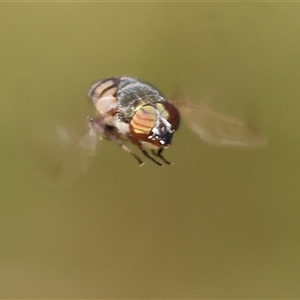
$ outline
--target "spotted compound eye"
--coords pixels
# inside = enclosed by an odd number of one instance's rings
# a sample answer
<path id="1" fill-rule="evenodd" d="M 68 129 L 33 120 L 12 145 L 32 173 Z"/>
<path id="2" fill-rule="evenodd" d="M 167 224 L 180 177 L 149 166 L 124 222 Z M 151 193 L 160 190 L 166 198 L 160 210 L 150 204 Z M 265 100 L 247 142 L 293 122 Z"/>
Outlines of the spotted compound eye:
<path id="1" fill-rule="evenodd" d="M 147 104 L 139 107 L 136 111 L 131 120 L 129 125 L 131 136 L 135 139 L 142 142 L 146 142 L 151 144 L 159 148 L 168 146 L 171 142 L 174 133 L 178 128 L 180 119 L 178 110 L 170 102 L 166 101 L 164 102 L 159 102 L 152 104 Z"/>

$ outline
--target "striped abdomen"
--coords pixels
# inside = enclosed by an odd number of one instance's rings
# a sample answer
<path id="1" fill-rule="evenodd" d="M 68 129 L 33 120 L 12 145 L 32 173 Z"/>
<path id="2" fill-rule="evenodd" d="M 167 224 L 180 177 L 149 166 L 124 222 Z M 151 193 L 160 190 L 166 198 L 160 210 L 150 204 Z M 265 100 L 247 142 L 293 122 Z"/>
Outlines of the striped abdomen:
<path id="1" fill-rule="evenodd" d="M 117 100 L 116 96 L 118 91 L 118 87 L 120 82 L 120 78 L 108 78 L 97 82 L 93 84 L 89 90 L 88 95 L 91 99 L 93 104 L 96 108 L 100 114 L 104 114 L 111 110 L 115 110 L 117 106 L 116 100 L 117 102 Z"/>

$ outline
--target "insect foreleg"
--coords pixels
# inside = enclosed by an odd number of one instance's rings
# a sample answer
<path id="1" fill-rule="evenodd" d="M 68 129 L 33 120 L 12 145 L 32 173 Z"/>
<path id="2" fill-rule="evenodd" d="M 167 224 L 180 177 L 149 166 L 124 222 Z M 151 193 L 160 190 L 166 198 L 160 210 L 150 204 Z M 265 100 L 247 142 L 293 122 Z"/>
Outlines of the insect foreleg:
<path id="1" fill-rule="evenodd" d="M 160 166 L 162 166 L 162 164 L 154 159 L 151 155 L 148 154 L 148 153 L 144 148 L 140 147 L 141 152 L 153 162 L 157 165 Z"/>
<path id="2" fill-rule="evenodd" d="M 169 165 L 172 164 L 172 163 L 167 160 L 162 156 L 162 151 L 163 153 L 164 148 L 159 148 L 156 152 L 152 149 L 151 151 L 155 156 L 160 157 L 163 162 Z"/>

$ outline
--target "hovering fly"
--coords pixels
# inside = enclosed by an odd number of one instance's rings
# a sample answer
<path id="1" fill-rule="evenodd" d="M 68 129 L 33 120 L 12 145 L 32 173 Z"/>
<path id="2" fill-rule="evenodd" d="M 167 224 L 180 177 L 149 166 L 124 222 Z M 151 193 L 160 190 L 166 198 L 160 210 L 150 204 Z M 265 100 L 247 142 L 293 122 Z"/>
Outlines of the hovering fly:
<path id="1" fill-rule="evenodd" d="M 103 138 L 114 142 L 134 157 L 141 166 L 143 164 L 143 160 L 126 146 L 124 142 L 128 141 L 137 146 L 143 155 L 159 166 L 171 164 L 162 154 L 164 150 L 171 144 L 174 133 L 178 130 L 180 122 L 181 114 L 191 129 L 197 133 L 204 141 L 217 145 L 226 145 L 250 148 L 260 147 L 266 145 L 266 140 L 263 134 L 252 125 L 238 118 L 211 109 L 205 105 L 196 105 L 185 102 L 175 106 L 175 104 L 165 98 L 157 89 L 150 85 L 133 78 L 127 77 L 113 77 L 98 81 L 91 86 L 89 90 L 88 95 L 96 109 L 98 114 L 96 118 L 88 117 L 87 120 L 90 130 L 89 135 L 93 144 L 97 135 Z M 150 148 L 150 153 L 146 150 Z"/>

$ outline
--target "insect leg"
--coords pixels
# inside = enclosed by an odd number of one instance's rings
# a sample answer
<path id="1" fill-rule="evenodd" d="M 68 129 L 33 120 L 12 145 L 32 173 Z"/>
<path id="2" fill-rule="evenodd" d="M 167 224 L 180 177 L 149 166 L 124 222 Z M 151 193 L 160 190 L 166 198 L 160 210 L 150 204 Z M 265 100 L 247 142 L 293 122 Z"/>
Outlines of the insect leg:
<path id="1" fill-rule="evenodd" d="M 162 166 L 162 164 L 154 159 L 144 148 L 142 143 L 131 135 L 129 135 L 129 137 L 132 143 L 138 147 L 144 156 L 145 156 L 157 165 L 160 166 Z"/>
<path id="2" fill-rule="evenodd" d="M 154 159 L 151 155 L 148 154 L 148 153 L 144 148 L 140 147 L 141 152 L 153 162 L 157 165 L 160 166 L 162 166 L 162 164 Z"/>
<path id="3" fill-rule="evenodd" d="M 172 163 L 167 160 L 162 156 L 162 151 L 163 153 L 164 148 L 159 148 L 156 153 L 152 148 L 151 152 L 156 156 L 160 157 L 162 160 L 164 162 L 169 165 L 172 164 Z"/>
<path id="4" fill-rule="evenodd" d="M 117 136 L 113 131 L 112 127 L 109 126 L 100 120 L 95 119 L 88 117 L 87 120 L 89 126 L 91 127 L 91 126 L 101 132 L 104 136 L 106 138 L 111 141 L 115 142 L 118 145 L 124 150 L 134 157 L 138 162 L 141 167 L 144 163 L 140 158 L 123 143 L 121 139 L 117 137 Z"/>

